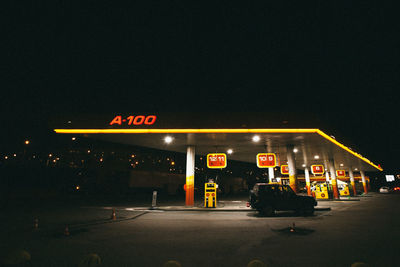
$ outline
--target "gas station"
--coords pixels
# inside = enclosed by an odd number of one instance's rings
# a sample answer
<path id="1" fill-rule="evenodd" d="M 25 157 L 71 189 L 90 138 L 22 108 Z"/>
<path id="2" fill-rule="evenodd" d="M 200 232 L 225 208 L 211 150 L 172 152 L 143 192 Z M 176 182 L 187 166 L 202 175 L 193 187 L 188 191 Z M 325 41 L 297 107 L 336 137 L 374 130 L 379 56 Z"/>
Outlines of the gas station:
<path id="1" fill-rule="evenodd" d="M 195 156 L 199 155 L 207 157 L 207 168 L 212 169 L 222 169 L 227 166 L 228 160 L 232 160 L 257 164 L 258 168 L 268 169 L 268 179 L 270 183 L 278 183 L 290 185 L 294 192 L 299 192 L 301 187 L 305 187 L 308 195 L 312 195 L 318 199 L 331 199 L 338 200 L 342 196 L 357 196 L 357 185 L 362 184 L 362 191 L 365 195 L 369 191 L 369 179 L 364 172 L 374 172 L 383 170 L 380 165 L 374 163 L 344 144 L 336 140 L 334 136 L 320 130 L 319 124 L 310 119 L 305 122 L 280 115 L 266 113 L 230 114 L 220 114 L 216 117 L 202 114 L 153 114 L 134 113 L 120 115 L 83 117 L 56 119 L 54 130 L 57 134 L 70 134 L 131 145 L 182 153 L 186 153 L 186 165 L 185 206 L 194 206 Z M 208 181 L 204 186 L 204 207 L 217 207 L 217 185 L 212 181 Z"/>

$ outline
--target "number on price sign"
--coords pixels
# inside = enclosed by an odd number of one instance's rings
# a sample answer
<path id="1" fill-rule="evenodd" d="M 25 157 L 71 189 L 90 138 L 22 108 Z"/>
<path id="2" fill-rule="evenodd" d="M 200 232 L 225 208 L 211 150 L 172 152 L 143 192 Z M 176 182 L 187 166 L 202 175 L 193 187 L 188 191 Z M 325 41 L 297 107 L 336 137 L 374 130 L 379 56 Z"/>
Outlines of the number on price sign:
<path id="1" fill-rule="evenodd" d="M 281 165 L 281 174 L 285 174 L 288 175 L 289 173 L 289 169 L 288 165 Z"/>
<path id="2" fill-rule="evenodd" d="M 311 169 L 312 174 L 316 175 L 320 175 L 324 174 L 324 166 L 322 165 L 313 165 L 312 164 Z"/>
<path id="3" fill-rule="evenodd" d="M 345 170 L 336 170 L 336 175 L 339 177 L 345 177 Z"/>
<path id="4" fill-rule="evenodd" d="M 207 157 L 207 167 L 210 168 L 225 168 L 227 165 L 226 154 L 222 153 L 215 153 L 213 154 L 208 154 Z"/>
<path id="5" fill-rule="evenodd" d="M 260 168 L 264 168 L 275 167 L 276 165 L 276 155 L 273 153 L 260 153 L 258 154 L 257 155 L 257 166 Z"/>

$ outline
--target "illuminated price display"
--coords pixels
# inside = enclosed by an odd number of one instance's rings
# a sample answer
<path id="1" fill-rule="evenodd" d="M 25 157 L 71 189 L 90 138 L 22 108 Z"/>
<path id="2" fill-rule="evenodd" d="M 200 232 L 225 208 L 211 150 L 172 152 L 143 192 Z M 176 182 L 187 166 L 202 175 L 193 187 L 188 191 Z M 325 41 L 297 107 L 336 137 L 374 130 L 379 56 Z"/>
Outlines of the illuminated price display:
<path id="1" fill-rule="evenodd" d="M 142 115 L 133 116 L 134 115 L 123 118 L 121 117 L 123 116 L 117 116 L 108 124 L 113 125 L 115 124 L 120 125 L 124 124 L 131 125 L 150 125 L 154 124 L 157 118 L 155 115 L 150 115 L 146 116 Z"/>
<path id="2" fill-rule="evenodd" d="M 273 153 L 260 153 L 258 154 L 257 155 L 257 166 L 260 168 L 264 168 L 275 167 L 276 165 L 276 155 Z"/>
<path id="3" fill-rule="evenodd" d="M 345 177 L 345 173 L 346 175 L 345 170 L 336 170 L 336 175 L 339 177 Z"/>
<path id="4" fill-rule="evenodd" d="M 207 157 L 207 167 L 210 168 L 225 168 L 227 165 L 226 154 L 222 153 L 215 153 L 213 154 L 208 154 Z"/>
<path id="5" fill-rule="evenodd" d="M 313 165 L 312 164 L 311 169 L 312 174 L 316 175 L 320 175 L 324 174 L 324 166 L 322 165 Z"/>
<path id="6" fill-rule="evenodd" d="M 288 175 L 289 173 L 289 166 L 287 165 L 281 165 L 281 174 L 283 174 Z"/>

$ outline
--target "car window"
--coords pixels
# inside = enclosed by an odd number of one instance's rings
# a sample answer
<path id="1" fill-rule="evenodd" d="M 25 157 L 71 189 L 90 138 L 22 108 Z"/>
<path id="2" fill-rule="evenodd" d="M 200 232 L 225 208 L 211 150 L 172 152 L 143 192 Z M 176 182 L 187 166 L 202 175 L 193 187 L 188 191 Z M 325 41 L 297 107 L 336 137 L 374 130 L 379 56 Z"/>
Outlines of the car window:
<path id="1" fill-rule="evenodd" d="M 285 185 L 284 187 L 283 185 L 283 192 L 285 196 L 290 197 L 294 197 L 292 196 L 296 195 L 290 186 Z"/>

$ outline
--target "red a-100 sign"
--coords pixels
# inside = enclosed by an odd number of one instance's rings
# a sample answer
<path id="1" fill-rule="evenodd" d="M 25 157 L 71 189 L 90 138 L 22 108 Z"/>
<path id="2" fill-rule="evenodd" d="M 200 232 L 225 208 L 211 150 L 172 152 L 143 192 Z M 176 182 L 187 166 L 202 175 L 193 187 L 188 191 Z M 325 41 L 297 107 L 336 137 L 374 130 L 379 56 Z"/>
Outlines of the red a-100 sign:
<path id="1" fill-rule="evenodd" d="M 142 115 L 137 115 L 139 116 L 130 116 L 125 119 L 122 119 L 122 116 L 117 116 L 110 122 L 110 126 L 111 125 L 117 124 L 120 125 L 123 123 L 127 122 L 128 125 L 143 125 L 143 124 L 147 125 L 151 125 L 155 123 L 157 117 L 154 115 L 150 115 L 146 116 Z"/>

